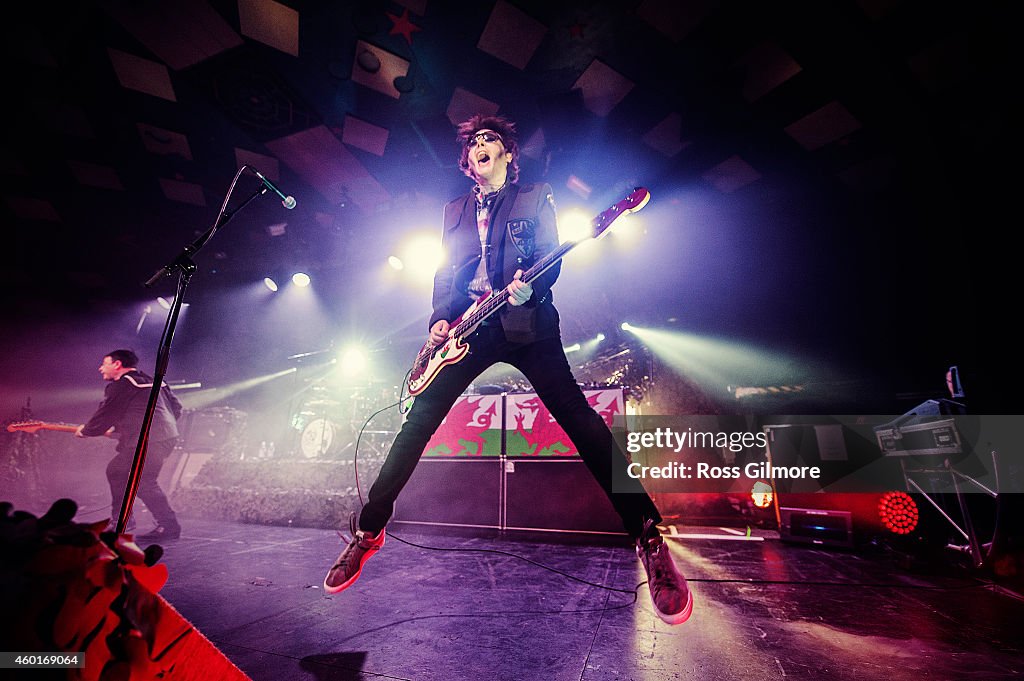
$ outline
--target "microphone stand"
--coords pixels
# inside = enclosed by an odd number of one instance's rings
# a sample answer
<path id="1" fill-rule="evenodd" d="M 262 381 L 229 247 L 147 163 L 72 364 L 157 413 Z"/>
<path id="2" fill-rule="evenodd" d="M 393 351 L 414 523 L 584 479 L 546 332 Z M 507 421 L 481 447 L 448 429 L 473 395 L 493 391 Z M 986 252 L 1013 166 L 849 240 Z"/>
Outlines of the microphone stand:
<path id="1" fill-rule="evenodd" d="M 165 276 L 178 272 L 179 276 L 176 290 L 160 341 L 152 387 L 149 397 L 115 531 L 120 535 L 125 531 L 142 475 L 152 422 L 169 361 L 170 349 L 187 285 L 197 268 L 192 258 L 213 236 L 218 229 L 225 224 L 239 211 L 260 195 L 266 193 L 268 189 L 265 184 L 234 210 L 227 210 L 227 204 L 242 173 L 248 167 L 243 165 L 236 175 L 225 198 L 218 216 L 213 225 L 193 242 L 185 247 L 171 262 L 160 269 L 143 284 L 148 289 Z"/>

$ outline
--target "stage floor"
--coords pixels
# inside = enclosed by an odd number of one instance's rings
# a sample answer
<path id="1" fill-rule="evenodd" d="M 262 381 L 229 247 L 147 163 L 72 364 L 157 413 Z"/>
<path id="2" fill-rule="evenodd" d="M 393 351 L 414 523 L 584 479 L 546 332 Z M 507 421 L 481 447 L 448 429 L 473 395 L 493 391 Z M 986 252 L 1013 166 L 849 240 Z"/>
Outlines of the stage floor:
<path id="1" fill-rule="evenodd" d="M 336 534 L 325 530 L 187 520 L 181 540 L 167 543 L 164 558 L 171 575 L 161 594 L 255 681 L 384 679 L 597 681 L 615 679 L 880 679 L 1019 678 L 1024 671 L 1024 600 L 972 577 L 903 571 L 885 556 L 784 544 L 773 533 L 747 538 L 743 531 L 674 527 L 675 531 L 719 537 L 669 539 L 677 563 L 689 579 L 697 601 L 690 621 L 672 628 L 654 616 L 645 584 L 634 604 L 633 588 L 645 578 L 636 556 L 621 539 L 567 543 L 554 536 L 491 535 L 393 524 L 395 534 L 415 543 L 458 551 L 425 550 L 388 538 L 385 548 L 368 562 L 357 585 L 338 595 L 325 595 L 321 580 L 342 547 Z M 507 554 L 521 556 L 595 585 L 583 584 Z"/>

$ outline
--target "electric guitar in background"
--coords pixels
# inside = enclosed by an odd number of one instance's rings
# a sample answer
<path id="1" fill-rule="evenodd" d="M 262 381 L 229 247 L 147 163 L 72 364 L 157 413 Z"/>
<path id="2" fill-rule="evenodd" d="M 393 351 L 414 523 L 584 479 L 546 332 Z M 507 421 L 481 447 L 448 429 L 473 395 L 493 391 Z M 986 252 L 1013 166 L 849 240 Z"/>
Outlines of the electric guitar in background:
<path id="1" fill-rule="evenodd" d="M 40 421 L 28 421 L 24 422 L 11 423 L 6 428 L 8 432 L 20 432 L 35 433 L 40 430 L 48 430 L 73 433 L 78 429 L 78 425 L 51 423 Z M 114 437 L 114 428 L 112 427 L 103 435 L 107 437 Z"/>
<path id="2" fill-rule="evenodd" d="M 460 317 L 450 324 L 448 336 L 440 345 L 434 345 L 428 340 L 417 355 L 408 379 L 409 395 L 415 396 L 423 392 L 444 368 L 461 360 L 469 352 L 469 345 L 464 340 L 487 318 L 497 312 L 508 303 L 509 291 L 507 287 L 500 291 L 493 291 L 473 303 Z M 618 217 L 642 209 L 650 199 L 650 192 L 644 188 L 636 188 L 626 197 L 598 215 L 591 221 L 591 233 L 578 239 L 565 241 L 522 274 L 521 281 L 531 283 L 558 262 L 570 251 L 585 240 L 600 238 Z"/>
<path id="3" fill-rule="evenodd" d="M 49 430 L 74 433 L 79 426 L 75 425 L 50 423 L 39 421 L 28 421 L 26 422 L 11 423 L 7 427 L 7 432 L 20 432 L 35 433 L 40 430 Z"/>

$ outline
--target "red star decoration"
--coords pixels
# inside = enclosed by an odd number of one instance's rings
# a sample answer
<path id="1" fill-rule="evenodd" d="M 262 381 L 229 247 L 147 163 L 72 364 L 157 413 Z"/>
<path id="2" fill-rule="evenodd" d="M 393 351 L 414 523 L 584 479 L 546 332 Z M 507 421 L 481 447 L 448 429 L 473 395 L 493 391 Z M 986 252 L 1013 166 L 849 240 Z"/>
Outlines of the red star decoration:
<path id="1" fill-rule="evenodd" d="M 388 35 L 402 35 L 410 46 L 412 42 L 412 33 L 421 30 L 419 27 L 412 23 L 409 17 L 409 10 L 407 7 L 400 17 L 390 13 L 386 13 L 389 18 L 392 22 L 393 26 Z"/>

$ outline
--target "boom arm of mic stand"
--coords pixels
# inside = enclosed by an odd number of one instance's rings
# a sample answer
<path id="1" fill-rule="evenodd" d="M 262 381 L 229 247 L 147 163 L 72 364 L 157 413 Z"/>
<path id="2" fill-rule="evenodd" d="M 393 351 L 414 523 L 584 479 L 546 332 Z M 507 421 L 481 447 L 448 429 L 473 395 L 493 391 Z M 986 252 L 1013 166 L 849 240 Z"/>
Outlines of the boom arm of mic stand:
<path id="1" fill-rule="evenodd" d="M 229 221 L 238 212 L 258 196 L 264 194 L 267 190 L 266 186 L 262 186 L 231 212 L 227 210 L 222 211 L 215 223 L 192 243 L 184 247 L 180 254 L 174 258 L 171 262 L 157 270 L 144 284 L 145 288 L 150 288 L 164 277 L 179 271 L 189 276 L 195 272 L 196 266 L 192 258 L 213 236 L 218 229 Z"/>

